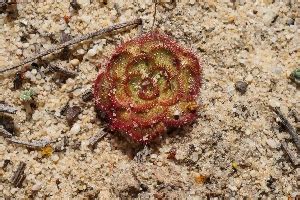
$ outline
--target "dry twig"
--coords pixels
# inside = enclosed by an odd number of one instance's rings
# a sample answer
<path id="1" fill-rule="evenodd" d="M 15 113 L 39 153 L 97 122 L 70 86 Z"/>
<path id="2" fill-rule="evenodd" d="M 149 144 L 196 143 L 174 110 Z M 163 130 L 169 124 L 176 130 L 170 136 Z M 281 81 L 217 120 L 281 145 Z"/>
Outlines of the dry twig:
<path id="1" fill-rule="evenodd" d="M 289 150 L 286 142 L 282 142 L 281 145 L 284 150 L 290 159 L 294 166 L 300 166 L 300 160 L 294 156 L 290 150 Z"/>
<path id="2" fill-rule="evenodd" d="M 23 182 L 25 179 L 26 175 L 24 174 L 25 166 L 26 168 L 26 163 L 22 162 L 21 161 L 17 169 L 17 170 L 14 174 L 11 180 L 13 186 L 16 187 L 21 187 Z"/>
<path id="3" fill-rule="evenodd" d="M 300 150 L 300 139 L 295 129 L 288 120 L 283 114 L 279 108 L 277 107 L 272 107 L 272 110 L 278 115 L 282 122 L 282 123 L 285 127 L 289 133 L 292 137 L 293 140 L 299 152 Z"/>
<path id="4" fill-rule="evenodd" d="M 44 148 L 46 146 L 52 142 L 46 141 L 35 141 L 33 142 L 21 141 L 14 138 L 7 138 L 8 141 L 12 143 L 25 146 L 29 148 L 36 149 Z"/>
<path id="5" fill-rule="evenodd" d="M 94 37 L 96 36 L 100 36 L 110 32 L 118 30 L 126 27 L 139 25 L 140 23 L 141 25 L 142 21 L 141 19 L 136 19 L 134 20 L 114 25 L 101 29 L 95 32 L 86 34 L 76 38 L 70 40 L 66 42 L 54 47 L 40 53 L 30 58 L 25 59 L 23 62 L 1 69 L 0 72 L 1 73 L 18 68 L 18 67 L 33 61 L 37 59 L 47 55 L 55 52 L 66 47 L 80 42 Z"/>
<path id="6" fill-rule="evenodd" d="M 51 71 L 61 73 L 63 75 L 69 77 L 74 77 L 78 74 L 74 71 L 65 69 L 62 67 L 54 65 L 49 65 L 50 72 Z"/>
<path id="7" fill-rule="evenodd" d="M 15 114 L 17 110 L 17 109 L 11 106 L 4 104 L 0 103 L 0 112 L 4 112 L 12 114 Z"/>
<path id="8" fill-rule="evenodd" d="M 283 114 L 279 108 L 277 107 L 271 107 L 272 110 L 278 115 L 282 122 L 282 123 L 285 127 L 289 133 L 291 135 L 296 147 L 299 153 L 300 151 L 300 140 L 298 135 L 295 129 L 288 120 Z M 300 166 L 300 160 L 296 158 L 288 148 L 287 144 L 286 142 L 282 142 L 281 145 L 283 149 L 286 153 L 294 166 Z"/>
<path id="9" fill-rule="evenodd" d="M 103 129 L 101 129 L 97 134 L 89 139 L 89 144 L 88 146 L 92 149 L 94 149 L 97 143 L 103 138 L 107 135 L 107 132 L 103 131 Z"/>

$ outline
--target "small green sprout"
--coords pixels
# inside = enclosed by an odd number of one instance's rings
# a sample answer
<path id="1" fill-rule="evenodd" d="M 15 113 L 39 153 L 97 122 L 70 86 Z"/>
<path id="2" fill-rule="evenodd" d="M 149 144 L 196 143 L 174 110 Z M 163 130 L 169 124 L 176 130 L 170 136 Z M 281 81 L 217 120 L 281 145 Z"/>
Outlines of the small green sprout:
<path id="1" fill-rule="evenodd" d="M 295 69 L 293 72 L 292 72 L 290 76 L 291 80 L 295 82 L 296 84 L 300 85 L 300 68 Z"/>
<path id="2" fill-rule="evenodd" d="M 31 89 L 27 90 L 24 90 L 20 95 L 20 100 L 24 102 L 26 101 L 30 101 L 33 100 L 33 96 L 35 95 L 35 92 Z"/>

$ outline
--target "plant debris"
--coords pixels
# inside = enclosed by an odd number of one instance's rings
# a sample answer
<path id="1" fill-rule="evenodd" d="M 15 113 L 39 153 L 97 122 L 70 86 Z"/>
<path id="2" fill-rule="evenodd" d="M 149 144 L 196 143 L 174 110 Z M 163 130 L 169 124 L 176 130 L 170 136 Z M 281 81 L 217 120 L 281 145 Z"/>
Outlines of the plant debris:
<path id="1" fill-rule="evenodd" d="M 172 147 L 168 153 L 167 158 L 168 159 L 176 159 L 176 148 L 174 147 Z"/>
<path id="2" fill-rule="evenodd" d="M 97 134 L 89 139 L 89 145 L 88 145 L 91 149 L 95 149 L 96 146 L 99 141 L 104 138 L 107 134 L 107 132 L 105 132 L 102 128 Z"/>
<path id="3" fill-rule="evenodd" d="M 51 145 L 46 145 L 48 146 L 42 147 L 40 151 L 41 151 L 42 156 L 49 157 L 51 156 L 54 151 L 54 150 Z"/>
<path id="4" fill-rule="evenodd" d="M 18 15 L 17 2 L 17 0 L 12 0 L 9 2 L 5 3 L 1 5 L 0 6 L 4 5 L 5 10 L 3 10 L 7 13 L 7 17 L 12 20 L 13 20 L 17 19 Z"/>
<path id="5" fill-rule="evenodd" d="M 26 163 L 22 162 L 21 161 L 17 169 L 17 170 L 14 174 L 11 180 L 11 182 L 14 187 L 18 187 L 18 188 L 22 187 L 22 184 L 26 177 L 26 174 L 25 176 L 24 172 L 26 165 Z"/>
<path id="6" fill-rule="evenodd" d="M 283 114 L 279 108 L 277 107 L 271 107 L 272 110 L 278 115 L 281 120 L 282 123 L 288 132 L 291 136 L 294 143 L 296 147 L 298 152 L 300 152 L 300 139 L 295 129 L 288 120 Z M 283 149 L 287 154 L 289 158 L 295 167 L 300 165 L 300 159 L 297 159 L 288 148 L 286 142 L 282 142 L 281 145 Z"/>
<path id="7" fill-rule="evenodd" d="M 54 65 L 49 65 L 49 70 L 53 72 L 57 72 L 66 77 L 69 77 L 74 78 L 77 74 L 77 73 L 71 70 L 65 69 L 62 67 Z"/>
<path id="8" fill-rule="evenodd" d="M 118 30 L 126 27 L 139 25 L 140 23 L 141 25 L 142 21 L 141 19 L 135 19 L 135 20 L 118 24 L 107 27 L 99 30 L 95 32 L 86 34 L 68 41 L 57 46 L 49 49 L 38 54 L 32 57 L 26 59 L 22 62 L 8 67 L 1 67 L 0 72 L 1 73 L 18 68 L 20 66 L 26 64 L 44 56 L 55 52 L 66 47 L 80 42 L 94 37 L 96 36 L 100 36 L 110 32 Z"/>
<path id="9" fill-rule="evenodd" d="M 278 107 L 271 107 L 274 112 L 278 115 L 282 122 L 282 123 L 290 134 L 298 150 L 299 152 L 300 150 L 300 139 L 295 129 L 288 120 L 283 114 Z"/>
<path id="10" fill-rule="evenodd" d="M 0 112 L 4 112 L 12 114 L 15 114 L 17 111 L 17 109 L 11 106 L 1 103 L 0 104 Z"/>
<path id="11" fill-rule="evenodd" d="M 196 175 L 194 178 L 196 183 L 200 184 L 204 184 L 208 182 L 209 178 L 209 176 L 200 175 Z"/>
<path id="12" fill-rule="evenodd" d="M 23 77 L 22 72 L 18 71 L 20 72 L 16 72 L 13 82 L 13 89 L 16 90 L 21 88 L 23 83 Z"/>
<path id="13" fill-rule="evenodd" d="M 77 120 L 78 116 L 82 111 L 80 107 L 78 106 L 73 106 L 71 107 L 67 107 L 65 112 L 66 118 L 68 124 L 71 125 Z"/>
<path id="14" fill-rule="evenodd" d="M 85 102 L 91 101 L 93 98 L 93 94 L 91 89 L 89 89 L 85 91 L 82 95 L 82 100 Z"/>
<path id="15" fill-rule="evenodd" d="M 293 165 L 296 167 L 300 166 L 300 159 L 294 156 L 293 154 L 289 149 L 286 142 L 282 142 L 281 145 L 284 151 L 285 151 Z"/>
<path id="16" fill-rule="evenodd" d="M 33 142 L 21 141 L 14 138 L 7 138 L 7 142 L 8 141 L 12 143 L 20 145 L 25 146 L 32 149 L 38 149 L 43 148 L 51 143 L 48 141 L 35 141 Z"/>

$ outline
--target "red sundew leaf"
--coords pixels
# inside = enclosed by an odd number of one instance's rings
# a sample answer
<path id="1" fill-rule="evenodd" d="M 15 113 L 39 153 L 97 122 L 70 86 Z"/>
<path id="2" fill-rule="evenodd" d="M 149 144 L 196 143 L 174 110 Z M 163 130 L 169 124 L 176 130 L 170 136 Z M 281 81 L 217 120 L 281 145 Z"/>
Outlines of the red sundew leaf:
<path id="1" fill-rule="evenodd" d="M 159 95 L 159 88 L 156 86 L 155 85 L 153 79 L 149 78 L 146 78 L 142 80 L 141 87 L 138 93 L 138 97 L 141 99 L 146 100 L 152 100 L 158 97 Z"/>
<path id="2" fill-rule="evenodd" d="M 178 77 L 171 77 L 170 73 L 164 68 L 163 67 L 159 67 L 155 66 L 151 74 L 151 76 L 155 81 L 158 86 L 159 90 L 159 94 L 158 101 L 159 105 L 164 106 L 169 106 L 175 104 L 178 100 L 180 92 L 180 89 Z"/>
<path id="3" fill-rule="evenodd" d="M 112 86 L 111 81 L 108 77 L 106 73 L 102 73 L 100 74 L 99 74 L 95 82 L 94 87 L 94 94 L 96 107 L 103 111 L 106 110 L 108 110 L 111 105 L 110 96 L 111 98 L 111 90 Z"/>
<path id="4" fill-rule="evenodd" d="M 154 65 L 154 60 L 149 56 L 145 54 L 141 54 L 133 58 L 133 59 L 126 67 L 125 75 L 128 76 L 132 74 L 139 74 L 148 75 L 151 71 L 151 69 Z"/>
<path id="5" fill-rule="evenodd" d="M 113 107 L 114 108 L 125 108 L 129 107 L 129 106 L 131 102 L 131 97 L 129 96 L 128 95 L 126 91 L 126 85 L 121 81 L 116 81 L 116 80 L 111 84 L 113 85 L 111 93 L 114 95 L 111 95 L 110 100 Z"/>
<path id="6" fill-rule="evenodd" d="M 111 59 L 109 63 L 108 62 L 107 70 L 109 73 L 109 74 L 113 80 L 118 80 L 124 78 L 125 76 L 126 67 L 130 61 L 129 57 L 130 58 L 133 55 L 128 52 L 124 51 L 117 54 L 114 54 Z"/>
<path id="7" fill-rule="evenodd" d="M 94 93 L 97 108 L 106 113 L 111 130 L 122 133 L 138 143 L 149 143 L 161 134 L 165 133 L 168 128 L 173 127 L 179 127 L 191 123 L 197 119 L 196 110 L 198 107 L 196 103 L 196 98 L 198 97 L 201 84 L 201 66 L 196 56 L 189 51 L 181 47 L 174 41 L 168 37 L 157 32 L 153 32 L 129 41 L 117 47 L 115 52 L 107 65 L 105 75 L 100 73 L 95 82 Z"/>
<path id="8" fill-rule="evenodd" d="M 165 118 L 166 114 L 167 108 L 162 106 L 157 106 L 151 109 L 148 109 L 144 111 L 140 112 L 133 112 L 132 115 L 132 120 L 142 127 L 149 126 L 152 124 L 156 123 L 163 120 Z"/>
<path id="9" fill-rule="evenodd" d="M 176 119 L 172 116 L 171 118 L 170 116 L 165 118 L 165 120 L 164 120 L 166 125 L 172 127 L 180 127 L 184 125 L 189 124 L 193 122 L 197 119 L 197 115 L 194 113 L 186 113 L 185 115 L 181 116 L 177 119 Z"/>
<path id="10" fill-rule="evenodd" d="M 115 111 L 110 113 L 111 122 L 110 125 L 112 130 L 120 131 L 129 129 L 135 126 L 136 125 L 132 123 L 132 112 L 127 110 L 122 110 L 120 111 Z"/>
<path id="11" fill-rule="evenodd" d="M 128 130 L 127 133 L 133 141 L 144 144 L 146 144 L 153 140 L 166 131 L 166 126 L 162 123 L 156 123 L 151 126 L 147 127 L 140 128 L 142 127 L 133 128 Z"/>
<path id="12" fill-rule="evenodd" d="M 195 108 L 192 106 L 197 105 L 196 102 L 192 101 L 190 102 L 180 102 L 174 105 L 169 107 L 165 118 L 164 120 L 166 124 L 167 125 L 173 127 L 179 127 L 192 122 L 196 120 L 197 116 Z"/>

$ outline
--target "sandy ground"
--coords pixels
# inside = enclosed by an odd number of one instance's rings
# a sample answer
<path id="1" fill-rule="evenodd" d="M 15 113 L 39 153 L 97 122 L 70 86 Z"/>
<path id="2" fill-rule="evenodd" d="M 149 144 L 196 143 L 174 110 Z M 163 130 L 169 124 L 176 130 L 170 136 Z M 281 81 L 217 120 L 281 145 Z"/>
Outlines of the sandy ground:
<path id="1" fill-rule="evenodd" d="M 26 78 L 22 87 L 17 90 L 12 90 L 14 71 L 0 76 L 0 100 L 16 107 L 18 111 L 13 115 L 17 138 L 24 141 L 43 140 L 51 141 L 61 138 L 63 149 L 48 153 L 40 150 L 30 150 L 25 147 L 8 143 L 4 137 L 0 137 L 0 198 L 25 199 L 31 198 L 42 199 L 92 199 L 141 198 L 146 199 L 214 197 L 281 197 L 295 196 L 300 190 L 300 168 L 294 168 L 280 147 L 281 142 L 291 137 L 279 124 L 275 114 L 270 110 L 269 106 L 278 106 L 294 125 L 299 127 L 299 123 L 290 114 L 292 110 L 300 112 L 300 93 L 296 86 L 288 77 L 292 70 L 300 66 L 300 7 L 296 0 L 291 3 L 266 1 L 248 1 L 244 3 L 226 0 L 222 1 L 205 0 L 200 3 L 192 1 L 188 3 L 178 3 L 175 7 L 167 4 L 157 6 L 156 19 L 154 27 L 176 39 L 179 43 L 193 50 L 203 63 L 203 84 L 200 96 L 202 106 L 199 119 L 193 126 L 167 134 L 146 149 L 133 145 L 120 136 L 109 133 L 92 151 L 88 146 L 90 138 L 102 129 L 103 125 L 96 117 L 92 101 L 84 103 L 81 98 L 82 93 L 91 87 L 97 74 L 96 65 L 105 61 L 116 45 L 140 34 L 138 28 L 104 37 L 97 38 L 72 46 L 70 55 L 63 59 L 57 53 L 43 58 L 52 63 L 59 63 L 67 68 L 78 72 L 78 76 L 69 79 L 64 83 L 56 83 L 52 72 L 43 76 L 35 68 L 25 74 Z M 76 14 L 68 2 L 54 3 L 26 3 L 18 4 L 18 18 L 10 21 L 5 14 L 0 14 L 0 66 L 6 66 L 21 61 L 30 56 L 61 42 L 62 32 L 73 37 L 94 31 L 106 26 L 140 17 L 144 22 L 143 32 L 151 31 L 153 19 L 154 6 L 151 1 L 143 2 L 124 3 L 109 1 L 106 6 L 96 1 L 92 3 L 79 1 L 81 8 Z M 26 119 L 26 113 L 19 97 L 22 91 L 30 88 L 35 91 L 36 108 L 30 120 Z M 75 124 L 70 127 L 60 112 L 63 107 L 68 101 L 73 105 L 79 105 L 83 110 Z M 11 179 L 21 161 L 26 163 L 25 172 L 26 178 L 19 188 L 11 185 Z M 243 95 L 234 88 L 237 81 L 243 81 L 248 84 L 247 91 Z M 289 148 L 295 149 L 290 141 Z M 48 67 L 43 65 L 41 71 Z"/>

